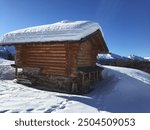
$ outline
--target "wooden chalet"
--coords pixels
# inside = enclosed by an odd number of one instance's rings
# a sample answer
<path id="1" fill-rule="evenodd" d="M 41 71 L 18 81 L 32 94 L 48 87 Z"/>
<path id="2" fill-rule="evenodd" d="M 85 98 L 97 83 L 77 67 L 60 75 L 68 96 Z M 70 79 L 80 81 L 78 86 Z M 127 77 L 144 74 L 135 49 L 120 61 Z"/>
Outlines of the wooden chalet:
<path id="1" fill-rule="evenodd" d="M 101 71 L 102 73 L 103 68 L 96 66 L 96 58 L 98 53 L 108 53 L 108 49 L 104 40 L 102 33 L 98 24 L 93 22 L 85 21 L 80 21 L 72 22 L 65 21 L 53 24 L 46 27 L 50 30 L 43 30 L 42 26 L 45 29 L 45 25 L 37 27 L 28 28 L 23 30 L 19 30 L 15 32 L 11 32 L 5 35 L 3 39 L 3 45 L 14 45 L 16 48 L 16 56 L 15 63 L 14 67 L 16 68 L 16 77 L 19 83 L 29 83 L 33 85 L 40 86 L 46 86 L 49 90 L 69 93 L 73 93 L 80 94 L 85 93 L 92 89 L 92 84 L 102 79 Z M 82 36 L 76 36 L 81 32 Z M 61 34 L 57 33 L 61 31 Z M 37 32 L 36 28 L 39 29 Z M 43 31 L 40 35 L 41 30 Z M 34 29 L 36 30 L 34 33 Z M 17 71 L 22 70 L 23 71 Z"/>

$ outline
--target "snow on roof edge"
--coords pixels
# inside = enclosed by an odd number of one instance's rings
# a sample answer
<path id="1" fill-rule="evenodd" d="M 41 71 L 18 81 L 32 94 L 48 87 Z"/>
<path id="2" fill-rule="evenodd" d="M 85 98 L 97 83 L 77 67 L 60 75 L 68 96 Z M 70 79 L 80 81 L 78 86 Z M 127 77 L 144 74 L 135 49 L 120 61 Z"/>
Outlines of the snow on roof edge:
<path id="1" fill-rule="evenodd" d="M 62 21 L 52 24 L 44 25 L 32 27 L 27 28 L 14 31 L 7 33 L 4 35 L 0 43 L 3 44 L 13 44 L 22 43 L 37 42 L 41 42 L 58 41 L 75 41 L 80 40 L 85 37 L 93 33 L 99 29 L 103 35 L 102 29 L 101 28 L 99 24 L 94 22 L 88 21 Z"/>

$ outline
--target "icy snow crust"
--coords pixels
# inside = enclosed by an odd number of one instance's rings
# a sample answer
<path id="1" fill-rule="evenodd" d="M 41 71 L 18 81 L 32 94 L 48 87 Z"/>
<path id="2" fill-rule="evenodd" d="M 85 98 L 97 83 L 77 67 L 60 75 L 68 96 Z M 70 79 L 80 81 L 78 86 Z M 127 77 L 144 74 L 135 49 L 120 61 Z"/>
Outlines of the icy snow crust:
<path id="1" fill-rule="evenodd" d="M 150 112 L 150 74 L 144 72 L 139 70 L 120 67 L 104 66 L 105 68 L 103 72 L 103 80 L 95 85 L 95 89 L 91 92 L 87 94 L 83 95 L 74 95 L 66 94 L 55 92 L 51 92 L 43 91 L 28 87 L 27 86 L 15 83 L 15 80 L 12 80 L 15 70 L 10 66 L 11 62 L 6 60 L 0 59 L 0 113 L 11 113 L 15 112 L 15 113 L 19 112 L 20 113 L 25 112 L 38 113 L 36 112 L 44 113 L 48 112 L 49 113 L 86 113 L 109 112 Z"/>
<path id="2" fill-rule="evenodd" d="M 39 42 L 54 41 L 58 41 L 75 40 L 79 40 L 85 37 L 99 29 L 101 30 L 101 28 L 98 23 L 96 23 L 88 21 L 63 21 L 52 24 L 39 26 L 27 28 L 10 32 L 4 35 L 1 42 L 4 44 L 5 43 L 18 43 L 35 42 Z"/>

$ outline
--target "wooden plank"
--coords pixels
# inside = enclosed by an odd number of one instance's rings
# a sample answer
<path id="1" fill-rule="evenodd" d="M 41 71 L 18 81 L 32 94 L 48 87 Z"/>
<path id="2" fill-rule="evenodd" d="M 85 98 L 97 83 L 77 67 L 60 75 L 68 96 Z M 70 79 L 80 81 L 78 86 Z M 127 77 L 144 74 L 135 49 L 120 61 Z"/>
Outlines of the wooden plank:
<path id="1" fill-rule="evenodd" d="M 64 50 L 66 48 L 62 47 L 44 47 L 40 46 L 42 47 L 28 47 L 22 48 L 25 50 Z"/>
<path id="2" fill-rule="evenodd" d="M 50 53 L 44 54 L 40 54 L 34 53 L 36 54 L 33 53 L 29 53 L 31 54 L 26 54 L 30 56 L 30 55 L 35 56 L 39 56 L 39 55 L 44 57 L 45 56 L 58 57 L 66 57 L 66 54 L 48 54 Z"/>
<path id="3" fill-rule="evenodd" d="M 52 70 L 64 70 L 65 72 L 66 68 L 67 67 L 60 67 L 50 66 L 48 67 L 43 69 Z"/>
<path id="4" fill-rule="evenodd" d="M 65 51 L 54 51 L 52 50 L 51 52 L 51 50 L 47 52 L 47 51 L 42 50 L 36 51 L 38 50 L 33 50 L 29 51 L 25 51 L 27 52 L 24 54 L 31 53 L 37 53 L 35 54 L 42 53 L 47 53 L 51 54 L 49 53 L 56 54 L 65 54 L 67 52 Z"/>
<path id="5" fill-rule="evenodd" d="M 37 44 L 33 45 L 31 44 L 27 45 L 27 44 L 23 46 L 28 47 L 51 47 L 49 46 L 54 47 L 62 47 L 66 44 L 59 43 L 61 44 L 48 44 L 40 43 L 42 44 Z"/>
<path id="6" fill-rule="evenodd" d="M 65 54 L 58 54 L 60 53 L 56 54 L 44 53 L 28 53 L 25 55 L 27 55 L 31 56 L 29 55 L 34 56 L 48 56 L 61 57 L 59 56 L 65 57 L 67 55 Z"/>
<path id="7" fill-rule="evenodd" d="M 54 62 L 46 62 L 40 61 L 36 61 L 32 62 L 34 61 L 26 62 L 25 60 L 24 64 L 27 65 L 34 65 L 47 66 L 55 66 L 56 63 L 57 66 L 61 66 L 63 65 L 59 65 L 57 64 L 62 64 L 66 65 L 66 63 Z M 21 62 L 20 61 L 20 63 L 21 63 Z"/>
<path id="8" fill-rule="evenodd" d="M 59 58 L 61 59 L 57 58 L 49 58 L 43 57 L 45 58 L 40 58 L 36 57 L 38 58 L 30 58 L 23 60 L 25 61 L 29 61 L 38 62 L 36 61 L 49 62 L 47 63 L 51 62 L 55 62 L 55 60 L 58 64 L 59 62 L 59 60 L 61 64 L 62 62 L 65 63 L 67 62 L 66 59 L 63 59 Z"/>
<path id="9" fill-rule="evenodd" d="M 33 63 L 31 62 L 24 64 L 29 66 L 32 65 L 30 66 L 36 65 L 40 65 L 41 67 L 45 67 L 46 68 L 50 66 L 62 67 L 66 67 L 66 64 L 52 63 L 47 63 L 49 64 L 43 63 L 45 64 L 38 62 L 40 63 Z"/>
<path id="10" fill-rule="evenodd" d="M 34 47 L 32 48 L 40 47 L 44 48 L 45 46 L 45 48 L 54 47 L 64 47 L 64 44 L 54 44 L 56 45 L 52 44 L 47 44 L 43 45 L 45 44 L 39 45 L 40 44 L 36 45 L 30 45 L 32 44 L 28 45 L 24 45 L 24 47 L 29 48 Z"/>
<path id="11" fill-rule="evenodd" d="M 48 57 L 44 56 L 46 57 L 38 56 L 39 57 L 33 56 L 28 56 L 28 59 L 33 60 L 58 60 L 56 61 L 60 60 L 65 61 L 66 59 L 66 57 Z"/>
<path id="12" fill-rule="evenodd" d="M 47 50 L 45 51 L 52 50 L 64 50 L 66 48 L 62 47 L 33 47 L 29 48 L 24 48 L 22 49 L 29 50 Z"/>
<path id="13" fill-rule="evenodd" d="M 64 70 L 51 70 L 43 69 L 42 72 L 49 73 L 61 73 L 65 74 L 67 72 Z"/>
<path id="14" fill-rule="evenodd" d="M 85 56 L 87 57 L 82 56 L 84 57 L 78 57 L 78 60 L 90 60 L 91 58 L 91 56 Z"/>
<path id="15" fill-rule="evenodd" d="M 43 70 L 42 73 L 44 74 L 57 75 L 61 75 L 62 77 L 62 75 L 66 76 L 66 72 L 64 71 L 53 71 Z"/>
<path id="16" fill-rule="evenodd" d="M 85 60 L 79 60 L 77 61 L 81 64 L 89 64 L 93 62 L 86 60 Z"/>
<path id="17" fill-rule="evenodd" d="M 57 61 L 59 60 L 46 60 L 48 61 L 44 60 L 39 60 L 41 59 L 38 60 L 31 59 L 33 60 L 31 60 L 29 59 L 24 60 L 27 62 L 40 63 L 40 62 L 43 63 L 66 63 L 66 61 L 61 60 Z"/>
<path id="18" fill-rule="evenodd" d="M 84 61 L 84 63 L 80 62 L 78 62 L 78 67 L 83 66 L 90 66 L 91 65 L 90 61 L 89 63 L 85 63 Z"/>

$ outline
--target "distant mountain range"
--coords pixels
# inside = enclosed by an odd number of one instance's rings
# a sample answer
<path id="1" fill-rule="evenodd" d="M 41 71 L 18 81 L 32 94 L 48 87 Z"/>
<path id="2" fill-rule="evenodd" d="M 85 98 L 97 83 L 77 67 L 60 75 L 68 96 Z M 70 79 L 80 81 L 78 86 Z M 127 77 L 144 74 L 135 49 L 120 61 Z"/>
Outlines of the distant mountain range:
<path id="1" fill-rule="evenodd" d="M 4 46 L 6 47 L 0 46 L 0 58 L 9 59 L 11 55 L 14 55 L 16 53 L 15 48 L 16 47 L 10 46 Z"/>
<path id="2" fill-rule="evenodd" d="M 6 51 L 6 49 L 9 53 L 14 54 L 16 53 L 16 50 L 14 46 L 4 46 L 6 47 L 0 46 L 0 51 Z"/>
<path id="3" fill-rule="evenodd" d="M 129 59 L 142 61 L 150 61 L 150 56 L 149 59 L 146 59 L 146 57 L 142 57 L 134 55 L 132 55 L 128 56 Z"/>
<path id="4" fill-rule="evenodd" d="M 150 57 L 144 57 L 144 59 L 148 60 L 149 61 L 150 61 Z"/>
<path id="5" fill-rule="evenodd" d="M 131 55 L 127 57 L 118 55 L 113 53 L 109 53 L 107 54 L 98 54 L 97 58 L 98 60 L 98 62 L 106 64 L 111 62 L 118 61 L 133 61 L 131 60 L 138 61 L 150 61 L 150 57 L 142 57 L 134 55 Z"/>

